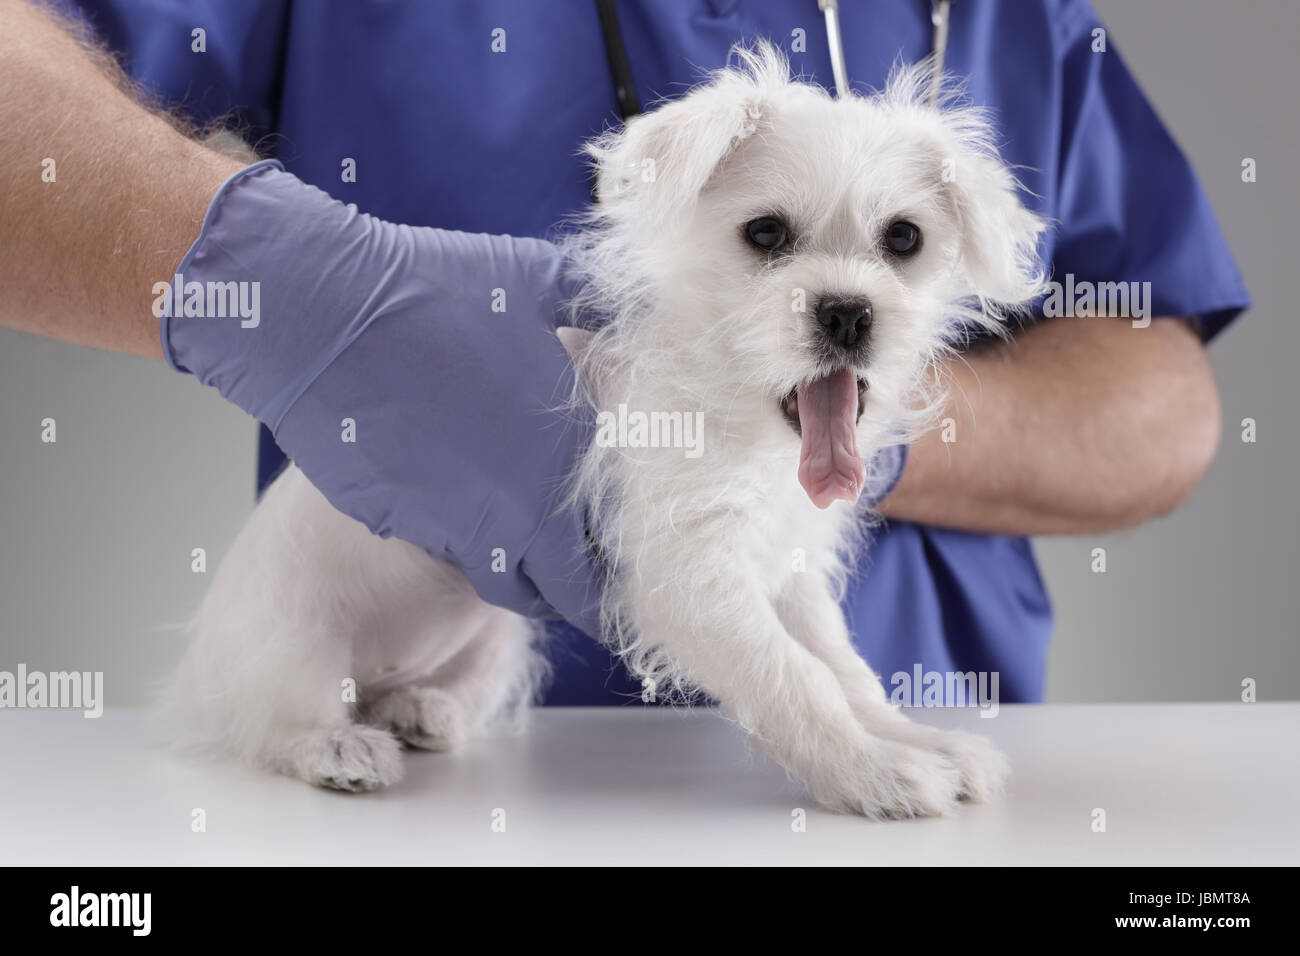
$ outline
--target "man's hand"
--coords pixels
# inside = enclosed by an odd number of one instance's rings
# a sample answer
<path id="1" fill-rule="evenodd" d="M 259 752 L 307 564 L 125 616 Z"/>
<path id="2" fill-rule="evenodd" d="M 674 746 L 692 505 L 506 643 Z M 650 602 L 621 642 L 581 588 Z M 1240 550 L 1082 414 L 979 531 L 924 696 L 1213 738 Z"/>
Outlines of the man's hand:
<path id="1" fill-rule="evenodd" d="M 1055 318 L 1028 327 L 1010 342 L 990 344 L 950 363 L 944 371 L 951 392 L 941 425 L 911 446 L 909 463 L 897 488 L 879 507 L 887 517 L 975 532 L 1027 535 L 1086 533 L 1130 526 L 1175 509 L 1207 470 L 1218 447 L 1222 423 L 1218 395 L 1206 353 L 1195 332 L 1181 319 L 1156 319 L 1143 329 L 1116 318 Z"/>

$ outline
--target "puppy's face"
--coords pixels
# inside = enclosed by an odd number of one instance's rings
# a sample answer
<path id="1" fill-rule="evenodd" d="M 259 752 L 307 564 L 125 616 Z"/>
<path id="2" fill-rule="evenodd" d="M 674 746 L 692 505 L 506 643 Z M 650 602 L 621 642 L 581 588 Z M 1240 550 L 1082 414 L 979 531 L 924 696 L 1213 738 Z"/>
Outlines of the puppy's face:
<path id="1" fill-rule="evenodd" d="M 1043 224 L 1019 204 L 1014 181 L 988 145 L 988 128 L 975 111 L 933 109 L 925 101 L 921 74 L 899 75 L 881 97 L 833 100 L 822 90 L 788 81 L 780 56 L 764 47 L 744 57 L 744 69 L 722 72 L 709 85 L 638 120 L 599 151 L 602 201 L 612 202 L 621 228 L 639 230 L 642 260 L 674 342 L 710 357 L 717 374 L 710 385 L 730 402 L 747 401 L 802 441 L 800 478 L 813 502 L 823 507 L 838 497 L 856 501 L 864 478 L 858 438 L 873 448 L 906 413 L 921 374 L 951 337 L 958 317 L 991 324 L 997 317 L 996 303 L 1013 306 L 1035 295 L 1041 282 L 1033 249 Z"/>
<path id="2" fill-rule="evenodd" d="M 719 318 L 728 330 L 720 339 L 743 374 L 758 378 L 793 428 L 799 431 L 799 392 L 840 373 L 852 373 L 855 424 L 866 412 L 872 396 L 881 403 L 902 393 L 943 338 L 961 242 L 956 210 L 941 188 L 941 155 L 866 100 L 834 102 L 793 85 L 769 103 L 764 131 L 744 140 L 726 157 L 701 193 L 693 231 L 709 253 L 709 274 L 690 273 L 723 315 L 699 316 L 702 337 Z M 839 411 L 848 391 L 840 386 L 829 398 Z"/>

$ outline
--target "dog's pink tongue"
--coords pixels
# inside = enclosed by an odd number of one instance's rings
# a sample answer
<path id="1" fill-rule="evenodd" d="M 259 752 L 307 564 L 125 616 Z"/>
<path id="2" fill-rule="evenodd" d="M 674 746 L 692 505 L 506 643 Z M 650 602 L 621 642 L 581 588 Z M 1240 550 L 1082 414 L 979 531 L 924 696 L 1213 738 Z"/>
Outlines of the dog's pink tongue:
<path id="1" fill-rule="evenodd" d="M 798 389 L 797 404 L 802 440 L 802 450 L 798 476 L 802 486 L 817 507 L 825 508 L 838 499 L 856 503 L 865 481 L 865 466 L 859 454 L 856 441 L 856 423 L 859 404 L 857 381 L 852 371 L 845 369 Z"/>

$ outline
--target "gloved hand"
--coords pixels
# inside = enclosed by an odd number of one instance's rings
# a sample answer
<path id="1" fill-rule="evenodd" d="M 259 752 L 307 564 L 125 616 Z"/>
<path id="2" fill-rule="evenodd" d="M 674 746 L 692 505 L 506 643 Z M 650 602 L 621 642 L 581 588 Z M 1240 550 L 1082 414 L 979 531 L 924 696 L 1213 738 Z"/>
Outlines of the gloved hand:
<path id="1" fill-rule="evenodd" d="M 591 634 L 597 634 L 600 576 L 587 544 L 582 513 L 556 507 L 595 422 L 558 409 L 571 392 L 573 367 L 554 332 L 562 303 L 578 290 L 558 247 L 541 240 L 465 233 L 392 224 L 360 213 L 266 161 L 238 171 L 213 197 L 201 233 L 176 272 L 182 293 L 160 319 L 163 350 L 173 368 L 191 373 L 268 426 L 281 447 L 334 506 L 382 536 L 396 535 L 459 565 L 483 599 L 534 617 L 554 611 Z M 220 310 L 227 283 L 242 283 L 242 313 L 230 305 Z"/>
<path id="2" fill-rule="evenodd" d="M 333 505 L 382 536 L 397 535 L 459 565 L 485 601 L 537 616 L 551 609 L 595 634 L 600 579 L 588 556 L 582 514 L 555 509 L 566 477 L 591 434 L 587 423 L 553 409 L 565 402 L 573 381 L 571 362 L 554 333 L 560 304 L 576 290 L 558 247 L 543 241 L 396 225 L 366 216 L 266 161 L 238 171 L 213 197 L 199 238 L 179 266 L 177 283 L 258 283 L 244 288 L 247 317 L 198 317 L 176 306 L 160 319 L 163 350 L 173 368 L 189 372 L 270 427 L 278 443 Z"/>

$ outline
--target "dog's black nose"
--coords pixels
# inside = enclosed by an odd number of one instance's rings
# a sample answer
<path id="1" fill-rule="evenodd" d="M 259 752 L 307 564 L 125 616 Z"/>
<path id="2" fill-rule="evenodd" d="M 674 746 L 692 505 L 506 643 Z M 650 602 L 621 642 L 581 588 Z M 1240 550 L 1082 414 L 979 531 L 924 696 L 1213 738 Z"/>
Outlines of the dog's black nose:
<path id="1" fill-rule="evenodd" d="M 834 297 L 821 299 L 816 310 L 816 318 L 823 331 L 832 342 L 843 348 L 851 348 L 868 335 L 872 319 L 872 307 L 870 301 L 864 297 Z"/>

